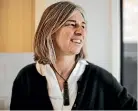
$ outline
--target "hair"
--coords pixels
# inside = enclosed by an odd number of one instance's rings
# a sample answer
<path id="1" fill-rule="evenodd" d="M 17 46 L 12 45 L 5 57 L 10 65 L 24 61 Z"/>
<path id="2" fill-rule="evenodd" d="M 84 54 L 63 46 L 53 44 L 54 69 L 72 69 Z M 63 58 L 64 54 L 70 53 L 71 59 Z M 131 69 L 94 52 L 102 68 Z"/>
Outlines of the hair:
<path id="1" fill-rule="evenodd" d="M 68 19 L 73 12 L 75 10 L 79 10 L 83 17 L 84 17 L 84 10 L 79 6 L 74 4 L 74 3 L 67 1 L 60 1 L 62 2 L 58 2 L 51 5 L 43 12 L 41 19 L 35 34 L 33 47 L 34 53 L 34 61 L 39 61 L 37 62 L 44 65 L 47 64 L 55 63 L 56 59 L 56 56 L 52 40 L 52 34 L 54 34 L 58 29 L 62 27 L 62 26 Z M 86 55 L 85 42 L 79 54 L 76 55 L 76 60 L 78 60 L 82 58 L 86 58 Z"/>

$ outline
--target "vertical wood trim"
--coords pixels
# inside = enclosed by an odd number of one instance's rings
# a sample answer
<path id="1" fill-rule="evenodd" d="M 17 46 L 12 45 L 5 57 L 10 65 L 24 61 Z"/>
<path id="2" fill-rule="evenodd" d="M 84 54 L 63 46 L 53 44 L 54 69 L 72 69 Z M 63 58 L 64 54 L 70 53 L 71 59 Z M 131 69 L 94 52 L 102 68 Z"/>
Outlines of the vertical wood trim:
<path id="1" fill-rule="evenodd" d="M 0 52 L 32 52 L 32 47 L 35 28 L 35 0 L 0 0 Z"/>

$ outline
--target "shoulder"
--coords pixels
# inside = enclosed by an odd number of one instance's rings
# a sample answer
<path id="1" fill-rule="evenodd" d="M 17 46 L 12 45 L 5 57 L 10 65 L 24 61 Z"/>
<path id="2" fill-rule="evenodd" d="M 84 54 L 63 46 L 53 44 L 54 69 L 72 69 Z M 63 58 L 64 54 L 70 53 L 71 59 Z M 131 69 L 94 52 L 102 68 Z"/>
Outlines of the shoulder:
<path id="1" fill-rule="evenodd" d="M 29 64 L 23 67 L 19 72 L 22 72 L 33 71 L 35 70 L 35 64 L 37 63 L 32 63 L 30 64 Z"/>
<path id="2" fill-rule="evenodd" d="M 111 78 L 114 79 L 113 75 L 108 71 L 105 69 L 99 66 L 92 63 L 88 62 L 88 66 L 86 66 L 90 68 L 89 69 L 91 72 L 91 74 L 95 74 L 93 75 L 98 76 L 98 79 L 103 80 L 103 82 L 108 80 L 110 83 Z"/>
<path id="3" fill-rule="evenodd" d="M 123 87 L 121 85 L 113 75 L 108 71 L 103 68 L 92 63 L 88 62 L 89 72 L 90 70 L 90 75 L 94 75 L 97 81 L 99 81 L 99 83 L 101 83 L 104 87 L 108 89 L 109 88 L 114 91 L 118 91 L 122 90 Z"/>
<path id="4" fill-rule="evenodd" d="M 112 75 L 110 72 L 103 68 L 95 64 L 91 63 L 87 61 L 88 63 L 89 64 L 85 67 L 88 67 L 90 72 L 92 73 L 90 74 L 97 74 L 95 75 L 100 77 L 101 77 L 101 78 L 106 80 L 107 79 L 113 76 Z"/>
<path id="5" fill-rule="evenodd" d="M 30 63 L 32 64 L 29 64 L 25 66 L 21 69 L 19 71 L 14 81 L 14 82 L 17 81 L 22 81 L 27 79 L 30 78 L 31 75 L 32 77 L 32 73 L 34 76 L 37 72 L 35 67 L 35 63 Z"/>
<path id="6" fill-rule="evenodd" d="M 36 70 L 35 67 L 35 63 L 30 63 L 32 64 L 29 64 L 25 66 L 20 70 L 18 74 L 19 76 L 24 75 L 29 72 L 30 73 L 35 71 Z"/>

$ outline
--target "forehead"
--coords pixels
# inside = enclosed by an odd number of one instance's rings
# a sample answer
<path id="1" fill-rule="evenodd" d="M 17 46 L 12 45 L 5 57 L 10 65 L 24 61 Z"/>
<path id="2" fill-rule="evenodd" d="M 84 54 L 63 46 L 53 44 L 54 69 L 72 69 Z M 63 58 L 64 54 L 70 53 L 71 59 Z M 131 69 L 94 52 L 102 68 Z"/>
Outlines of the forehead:
<path id="1" fill-rule="evenodd" d="M 67 19 L 70 20 L 75 20 L 77 23 L 77 21 L 80 22 L 85 22 L 85 20 L 80 11 L 76 10 L 70 15 L 71 16 Z"/>

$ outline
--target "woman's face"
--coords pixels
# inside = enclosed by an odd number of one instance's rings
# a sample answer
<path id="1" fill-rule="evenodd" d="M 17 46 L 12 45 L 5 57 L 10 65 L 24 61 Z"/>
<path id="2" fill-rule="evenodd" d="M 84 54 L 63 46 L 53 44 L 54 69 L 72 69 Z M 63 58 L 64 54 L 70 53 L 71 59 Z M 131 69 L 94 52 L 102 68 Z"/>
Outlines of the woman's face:
<path id="1" fill-rule="evenodd" d="M 77 10 L 73 12 L 69 18 L 65 23 L 54 35 L 54 39 L 52 40 L 54 40 L 53 44 L 54 42 L 54 46 L 56 53 L 56 54 L 61 55 L 74 55 L 79 54 L 81 49 L 83 45 L 86 34 L 86 24 L 84 19 L 82 15 L 79 11 L 78 12 Z"/>

